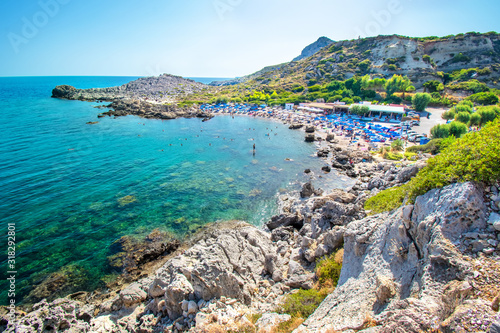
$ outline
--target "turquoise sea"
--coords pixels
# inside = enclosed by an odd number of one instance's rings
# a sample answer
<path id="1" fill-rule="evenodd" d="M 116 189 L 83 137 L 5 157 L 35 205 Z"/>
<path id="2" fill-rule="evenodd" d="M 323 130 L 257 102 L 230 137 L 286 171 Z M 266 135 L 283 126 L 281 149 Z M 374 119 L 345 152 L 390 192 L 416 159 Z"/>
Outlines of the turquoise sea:
<path id="1" fill-rule="evenodd" d="M 146 235 L 156 227 L 182 237 L 208 222 L 237 219 L 260 225 L 276 213 L 276 199 L 280 192 L 296 189 L 309 178 L 303 172 L 307 167 L 319 174 L 324 162 L 314 156 L 316 146 L 304 142 L 304 134 L 272 121 L 241 116 L 218 116 L 207 122 L 200 119 L 148 120 L 133 116 L 97 119 L 97 114 L 104 111 L 94 108 L 97 103 L 51 99 L 51 90 L 58 84 L 68 84 L 80 88 L 117 86 L 130 81 L 136 77 L 19 77 L 0 79 L 0 109 L 2 125 L 0 135 L 0 221 L 3 229 L 0 256 L 0 304 L 7 303 L 7 226 L 10 222 L 16 226 L 16 299 L 18 303 L 37 285 L 54 272 L 65 271 L 77 272 L 78 279 L 72 284 L 71 291 L 90 290 L 100 286 L 115 272 L 108 266 L 107 258 L 114 254 L 111 244 L 124 235 Z M 342 187 L 347 183 L 331 173 L 323 178 L 328 187 Z M 254 142 L 257 147 L 255 157 L 251 150 Z M 100 121 L 94 125 L 85 124 L 91 121 Z"/>

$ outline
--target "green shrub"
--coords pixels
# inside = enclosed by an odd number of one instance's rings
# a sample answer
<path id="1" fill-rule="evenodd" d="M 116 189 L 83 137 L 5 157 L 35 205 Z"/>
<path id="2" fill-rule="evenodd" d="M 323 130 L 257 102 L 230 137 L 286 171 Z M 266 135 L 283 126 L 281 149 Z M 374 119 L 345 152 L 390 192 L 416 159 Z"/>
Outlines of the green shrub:
<path id="1" fill-rule="evenodd" d="M 404 143 L 401 139 L 397 139 L 391 143 L 391 148 L 395 151 L 402 151 L 404 148 Z"/>
<path id="2" fill-rule="evenodd" d="M 468 129 L 466 124 L 456 121 L 454 121 L 449 124 L 448 123 L 450 135 L 456 137 L 454 138 L 459 138 L 466 133 Z"/>
<path id="3" fill-rule="evenodd" d="M 417 155 L 418 154 L 410 152 L 406 152 L 405 151 L 404 156 L 407 160 L 415 160 L 415 159 Z"/>
<path id="4" fill-rule="evenodd" d="M 463 62 L 467 62 L 471 60 L 471 58 L 462 54 L 463 53 L 460 53 L 456 55 L 449 61 L 453 64 L 454 63 Z"/>
<path id="5" fill-rule="evenodd" d="M 468 126 L 479 126 L 481 123 L 481 115 L 478 113 L 476 112 L 472 114 L 471 113 L 470 118 L 468 124 Z"/>
<path id="6" fill-rule="evenodd" d="M 432 127 L 430 132 L 433 139 L 446 138 L 450 135 L 449 125 L 445 125 L 439 124 Z"/>
<path id="7" fill-rule="evenodd" d="M 314 86 L 310 86 L 308 89 L 309 92 L 316 92 L 321 90 L 319 89 L 323 88 L 319 85 L 312 85 Z"/>
<path id="8" fill-rule="evenodd" d="M 335 260 L 335 253 L 318 261 L 316 265 L 316 276 L 320 285 L 321 286 L 336 287 L 340 276 L 342 265 Z"/>
<path id="9" fill-rule="evenodd" d="M 486 84 L 475 79 L 464 82 L 462 82 L 454 84 L 449 84 L 447 87 L 452 90 L 460 90 L 471 91 L 475 93 L 486 92 L 490 91 L 490 89 Z"/>
<path id="10" fill-rule="evenodd" d="M 424 83 L 423 86 L 429 93 L 437 92 L 438 90 L 438 89 L 442 83 L 440 81 L 436 80 L 431 80 Z"/>
<path id="11" fill-rule="evenodd" d="M 354 103 L 358 103 L 363 100 L 362 99 L 362 98 L 358 96 L 353 96 L 352 98 Z"/>
<path id="12" fill-rule="evenodd" d="M 299 317 L 306 318 L 310 316 L 316 309 L 321 303 L 327 295 L 326 291 L 318 291 L 314 289 L 306 290 L 301 289 L 297 292 L 287 296 L 283 305 L 282 306 L 281 312 L 291 315 L 293 317 Z"/>
<path id="13" fill-rule="evenodd" d="M 396 71 L 398 69 L 396 65 L 395 64 L 391 64 L 387 66 L 388 69 L 392 71 Z"/>
<path id="14" fill-rule="evenodd" d="M 473 109 L 473 106 L 469 106 L 468 104 L 461 103 L 456 106 L 455 106 L 454 110 L 456 113 L 463 112 L 472 113 Z"/>
<path id="15" fill-rule="evenodd" d="M 489 92 L 480 92 L 482 93 L 477 93 L 470 96 L 468 99 L 473 102 L 478 104 L 485 105 L 491 105 L 496 104 L 500 101 L 499 100 L 498 96 L 493 93 Z"/>
<path id="16" fill-rule="evenodd" d="M 350 97 L 346 97 L 342 99 L 341 102 L 345 102 L 348 105 L 350 105 L 354 103 L 353 99 L 349 98 Z"/>
<path id="17" fill-rule="evenodd" d="M 295 92 L 301 92 L 305 90 L 305 87 L 304 87 L 300 85 L 296 85 L 292 87 L 292 91 Z"/>
<path id="18" fill-rule="evenodd" d="M 476 113 L 480 116 L 480 126 L 482 126 L 488 123 L 489 122 L 494 121 L 500 114 L 500 108 L 496 107 L 484 107 L 479 109 Z"/>
<path id="19" fill-rule="evenodd" d="M 327 102 L 330 103 L 338 101 L 341 101 L 343 97 L 340 95 L 335 95 L 332 97 L 328 98 Z"/>
<path id="20" fill-rule="evenodd" d="M 431 100 L 432 99 L 431 95 L 430 95 L 426 93 L 418 93 L 413 96 L 412 101 L 413 107 L 414 107 L 416 111 L 424 111 L 427 106 Z"/>
<path id="21" fill-rule="evenodd" d="M 365 210 L 370 211 L 370 214 L 375 214 L 386 211 L 390 211 L 399 207 L 402 205 L 408 192 L 408 187 L 406 184 L 399 186 L 390 188 L 386 190 L 380 192 L 376 195 L 370 198 L 366 201 L 364 206 Z"/>
<path id="22" fill-rule="evenodd" d="M 371 65 L 371 61 L 369 59 L 365 59 L 365 60 L 359 63 L 358 66 L 358 67 L 361 71 L 366 72 L 369 68 Z"/>
<path id="23" fill-rule="evenodd" d="M 447 111 L 442 114 L 442 118 L 446 120 L 450 120 L 455 119 L 456 114 L 455 111 L 456 110 L 451 109 Z"/>
<path id="24" fill-rule="evenodd" d="M 467 112 L 458 112 L 460 113 L 456 114 L 455 120 L 461 122 L 465 124 L 468 124 L 471 117 L 471 114 Z"/>

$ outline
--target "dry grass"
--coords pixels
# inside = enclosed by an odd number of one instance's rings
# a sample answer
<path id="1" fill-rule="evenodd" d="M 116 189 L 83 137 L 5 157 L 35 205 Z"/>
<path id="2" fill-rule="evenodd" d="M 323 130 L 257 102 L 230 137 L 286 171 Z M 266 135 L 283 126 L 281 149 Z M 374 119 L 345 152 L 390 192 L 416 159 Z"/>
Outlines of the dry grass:
<path id="1" fill-rule="evenodd" d="M 335 255 L 334 257 L 334 261 L 337 263 L 342 265 L 343 264 L 343 260 L 344 250 L 343 248 L 339 250 L 338 250 Z"/>
<path id="2" fill-rule="evenodd" d="M 271 333 L 289 333 L 296 329 L 297 328 L 304 322 L 303 318 L 292 317 L 291 319 L 285 322 L 280 323 L 279 325 L 271 330 Z"/>

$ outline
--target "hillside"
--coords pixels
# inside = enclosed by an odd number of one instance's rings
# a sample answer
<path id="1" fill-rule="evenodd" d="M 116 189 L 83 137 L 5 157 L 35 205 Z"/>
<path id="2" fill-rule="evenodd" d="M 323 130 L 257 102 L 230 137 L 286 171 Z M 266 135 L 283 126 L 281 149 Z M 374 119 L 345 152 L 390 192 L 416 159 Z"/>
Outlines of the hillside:
<path id="1" fill-rule="evenodd" d="M 335 42 L 303 60 L 295 61 L 266 69 L 251 75 L 240 78 L 237 83 L 245 83 L 252 88 L 262 85 L 280 86 L 286 88 L 298 83 L 307 86 L 324 83 L 334 80 L 345 80 L 357 75 L 369 74 L 387 79 L 395 74 L 407 75 L 418 90 L 427 81 L 436 79 L 446 84 L 450 84 L 451 72 L 472 68 L 489 68 L 482 73 L 472 72 L 466 77 L 461 77 L 462 81 L 470 79 L 477 79 L 495 88 L 499 88 L 500 66 L 500 35 L 492 32 L 487 34 L 470 33 L 444 37 L 413 38 L 395 35 L 373 37 L 355 40 Z"/>

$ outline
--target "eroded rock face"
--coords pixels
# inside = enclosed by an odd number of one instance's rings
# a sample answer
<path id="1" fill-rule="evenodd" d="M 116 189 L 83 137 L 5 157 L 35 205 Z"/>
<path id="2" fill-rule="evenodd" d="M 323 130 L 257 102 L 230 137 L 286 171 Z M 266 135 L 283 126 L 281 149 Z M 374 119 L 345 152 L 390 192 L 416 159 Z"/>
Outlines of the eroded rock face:
<path id="1" fill-rule="evenodd" d="M 165 308 L 170 318 L 175 319 L 181 316 L 183 312 L 180 304 L 184 300 L 198 300 L 202 299 L 206 301 L 223 296 L 237 299 L 245 303 L 250 303 L 254 291 L 264 272 L 267 254 L 276 253 L 276 249 L 270 239 L 270 235 L 251 226 L 245 226 L 236 230 L 224 230 L 211 238 L 201 241 L 181 255 L 170 260 L 160 269 L 156 272 L 156 276 L 149 289 L 149 294 L 157 303 L 163 300 L 166 302 Z"/>
<path id="2" fill-rule="evenodd" d="M 452 300 L 468 290 L 459 281 L 465 280 L 471 273 L 471 264 L 464 259 L 455 244 L 459 244 L 461 234 L 486 228 L 486 208 L 484 204 L 482 190 L 471 183 L 451 185 L 441 189 L 433 190 L 422 196 L 418 197 L 413 207 L 403 207 L 391 213 L 384 213 L 348 223 L 344 235 L 344 264 L 337 289 L 327 297 L 314 314 L 313 313 L 296 332 L 318 332 L 327 329 L 337 330 L 356 329 L 363 327 L 369 317 L 374 318 L 378 324 L 375 332 L 394 332 L 397 327 L 405 332 L 416 332 L 437 328 L 436 323 L 442 322 L 456 310 L 446 309 L 444 304 L 452 304 Z M 450 317 L 449 327 L 458 327 L 460 321 Z M 494 313 L 490 310 L 486 315 L 490 320 Z M 453 280 L 458 282 L 450 285 Z"/>

